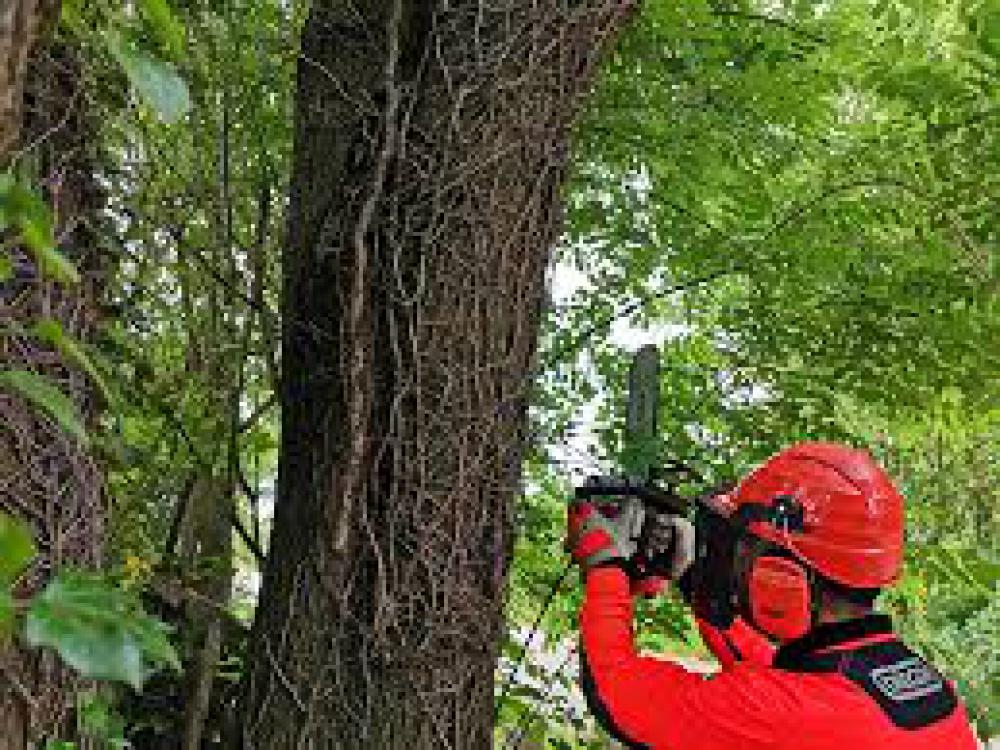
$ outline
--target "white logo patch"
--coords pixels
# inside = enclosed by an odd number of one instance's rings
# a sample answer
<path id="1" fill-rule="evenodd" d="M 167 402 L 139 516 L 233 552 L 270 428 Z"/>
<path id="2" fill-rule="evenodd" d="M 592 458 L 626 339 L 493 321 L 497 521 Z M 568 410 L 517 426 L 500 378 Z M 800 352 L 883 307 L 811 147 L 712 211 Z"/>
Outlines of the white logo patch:
<path id="1" fill-rule="evenodd" d="M 907 701 L 922 697 L 943 690 L 944 685 L 940 677 L 920 658 L 909 658 L 887 666 L 872 670 L 871 677 L 875 685 L 884 695 L 897 702 Z"/>

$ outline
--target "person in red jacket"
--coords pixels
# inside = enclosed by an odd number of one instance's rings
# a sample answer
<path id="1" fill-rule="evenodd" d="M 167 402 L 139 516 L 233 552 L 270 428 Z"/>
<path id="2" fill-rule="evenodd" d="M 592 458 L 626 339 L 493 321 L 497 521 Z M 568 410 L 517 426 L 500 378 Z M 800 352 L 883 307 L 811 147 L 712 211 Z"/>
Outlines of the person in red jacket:
<path id="1" fill-rule="evenodd" d="M 667 568 L 693 606 L 703 637 L 720 661 L 722 671 L 708 678 L 661 659 L 638 656 L 632 637 L 632 595 L 651 584 L 636 567 L 634 526 L 599 504 L 575 502 L 570 509 L 568 545 L 583 571 L 586 592 L 580 614 L 582 685 L 593 713 L 611 734 L 631 748 L 672 750 L 974 750 L 977 746 L 969 721 L 951 683 L 895 635 L 888 617 L 872 611 L 877 593 L 900 576 L 903 547 L 903 504 L 901 496 L 867 452 L 829 443 L 801 443 L 779 453 L 755 470 L 732 492 L 699 504 L 694 525 L 678 517 L 665 522 L 673 538 Z"/>

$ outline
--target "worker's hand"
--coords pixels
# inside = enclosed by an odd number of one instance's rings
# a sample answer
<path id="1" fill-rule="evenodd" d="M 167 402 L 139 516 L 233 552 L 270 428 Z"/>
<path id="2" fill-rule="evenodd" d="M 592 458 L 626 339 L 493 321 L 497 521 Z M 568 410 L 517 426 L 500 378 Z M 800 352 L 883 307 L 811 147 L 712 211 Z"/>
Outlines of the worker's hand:
<path id="1" fill-rule="evenodd" d="M 633 594 L 652 597 L 664 592 L 669 581 L 679 579 L 693 562 L 695 553 L 695 530 L 693 524 L 685 518 L 671 514 L 649 513 L 644 525 L 632 587 Z"/>
<path id="2" fill-rule="evenodd" d="M 596 566 L 607 564 L 619 565 L 628 572 L 637 548 L 637 541 L 642 521 L 642 508 L 638 502 L 626 500 L 618 504 L 602 504 L 594 502 L 574 502 L 569 505 L 566 548 L 585 573 Z"/>

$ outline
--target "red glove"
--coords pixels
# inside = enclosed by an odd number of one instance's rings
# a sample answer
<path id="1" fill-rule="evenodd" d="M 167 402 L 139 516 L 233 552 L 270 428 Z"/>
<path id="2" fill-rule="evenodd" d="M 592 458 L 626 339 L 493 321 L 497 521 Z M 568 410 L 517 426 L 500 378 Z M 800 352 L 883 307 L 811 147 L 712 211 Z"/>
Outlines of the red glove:
<path id="1" fill-rule="evenodd" d="M 567 521 L 568 529 L 566 547 L 585 574 L 593 567 L 604 564 L 617 564 L 627 569 L 637 549 L 637 542 L 642 520 L 642 508 L 637 500 L 628 499 L 619 504 L 598 505 L 588 502 L 574 502 L 569 505 Z"/>

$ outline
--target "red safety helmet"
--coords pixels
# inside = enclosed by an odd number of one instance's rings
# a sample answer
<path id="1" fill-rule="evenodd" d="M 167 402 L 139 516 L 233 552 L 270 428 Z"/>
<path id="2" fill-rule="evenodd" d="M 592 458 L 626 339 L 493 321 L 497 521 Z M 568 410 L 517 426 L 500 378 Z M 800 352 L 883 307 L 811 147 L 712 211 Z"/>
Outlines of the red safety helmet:
<path id="1" fill-rule="evenodd" d="M 722 501 L 740 516 L 740 509 L 766 511 L 762 513 L 749 513 L 748 531 L 785 550 L 824 576 L 846 586 L 858 588 L 879 588 L 896 581 L 901 573 L 903 550 L 903 500 L 889 478 L 866 451 L 832 443 L 804 442 L 781 451 L 748 475 L 735 491 Z"/>

